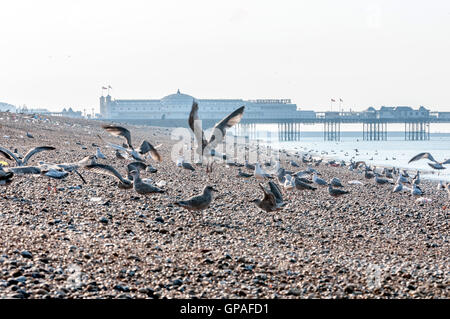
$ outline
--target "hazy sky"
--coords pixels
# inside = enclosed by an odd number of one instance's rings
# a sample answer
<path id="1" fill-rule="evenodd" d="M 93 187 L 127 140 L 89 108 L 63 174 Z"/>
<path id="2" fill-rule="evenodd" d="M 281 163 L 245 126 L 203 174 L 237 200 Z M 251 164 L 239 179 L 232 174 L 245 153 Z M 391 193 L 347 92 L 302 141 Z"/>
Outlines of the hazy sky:
<path id="1" fill-rule="evenodd" d="M 371 1 L 352 0 L 280 1 L 166 1 L 51 1 L 0 1 L 0 101 L 36 108 L 43 107 L 54 110 L 70 106 L 80 110 L 97 108 L 102 85 L 111 85 L 113 98 L 161 98 L 179 89 L 198 98 L 289 98 L 304 109 L 326 110 L 330 108 L 330 98 L 343 98 L 347 107 L 362 109 L 372 105 L 423 105 L 450 112 L 450 0 L 417 1 L 407 0 Z"/>

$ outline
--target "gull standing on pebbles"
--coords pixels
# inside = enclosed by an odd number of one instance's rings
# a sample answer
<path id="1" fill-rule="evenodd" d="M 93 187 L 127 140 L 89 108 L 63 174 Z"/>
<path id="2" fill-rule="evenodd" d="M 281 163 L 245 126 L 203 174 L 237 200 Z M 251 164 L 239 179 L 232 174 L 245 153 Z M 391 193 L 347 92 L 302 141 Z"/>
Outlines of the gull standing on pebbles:
<path id="1" fill-rule="evenodd" d="M 392 184 L 394 183 L 390 180 L 385 178 L 379 177 L 381 176 L 377 173 L 375 173 L 375 179 L 376 183 L 381 184 L 385 184 L 390 183 L 388 184 Z"/>
<path id="2" fill-rule="evenodd" d="M 413 187 L 411 191 L 411 194 L 414 196 L 419 196 L 423 195 L 423 191 L 415 184 L 412 185 Z"/>
<path id="3" fill-rule="evenodd" d="M 255 166 L 251 164 L 249 164 L 248 160 L 245 160 L 245 168 L 249 169 L 249 170 L 253 171 L 255 170 Z"/>
<path id="4" fill-rule="evenodd" d="M 331 196 L 336 197 L 341 196 L 345 194 L 347 194 L 350 192 L 340 189 L 334 189 L 331 184 L 328 184 L 328 191 Z"/>
<path id="5" fill-rule="evenodd" d="M 403 185 L 401 181 L 399 180 L 398 180 L 396 185 L 394 186 L 393 191 L 394 193 L 399 192 L 403 190 Z"/>
<path id="6" fill-rule="evenodd" d="M 257 179 L 261 179 L 270 178 L 272 177 L 264 171 L 261 167 L 259 163 L 256 163 L 255 166 L 254 175 Z"/>
<path id="7" fill-rule="evenodd" d="M 249 174 L 244 172 L 242 172 L 241 168 L 238 168 L 238 172 L 237 176 L 240 177 L 248 178 L 253 176 L 253 174 Z"/>
<path id="8" fill-rule="evenodd" d="M 330 182 L 332 186 L 339 187 L 344 187 L 339 179 L 340 178 L 334 177 Z"/>
<path id="9" fill-rule="evenodd" d="M 218 192 L 216 189 L 211 186 L 205 186 L 202 192 L 202 194 L 191 197 L 189 199 L 175 202 L 174 204 L 178 206 L 182 207 L 190 211 L 190 212 L 194 218 L 195 219 L 194 211 L 200 211 L 205 209 L 209 207 L 212 201 L 212 192 Z M 203 220 L 203 215 L 202 218 Z"/>
<path id="10" fill-rule="evenodd" d="M 314 172 L 312 180 L 313 180 L 313 182 L 317 184 L 322 186 L 326 186 L 328 183 L 323 179 L 318 177 L 316 172 Z"/>
<path id="11" fill-rule="evenodd" d="M 96 153 L 96 157 L 102 159 L 107 159 L 106 157 L 101 151 L 99 147 L 97 147 Z"/>
<path id="12" fill-rule="evenodd" d="M 318 188 L 314 187 L 308 183 L 305 183 L 304 180 L 298 177 L 295 177 L 294 180 L 295 185 L 296 189 L 301 190 L 313 190 L 313 191 L 317 189 Z"/>

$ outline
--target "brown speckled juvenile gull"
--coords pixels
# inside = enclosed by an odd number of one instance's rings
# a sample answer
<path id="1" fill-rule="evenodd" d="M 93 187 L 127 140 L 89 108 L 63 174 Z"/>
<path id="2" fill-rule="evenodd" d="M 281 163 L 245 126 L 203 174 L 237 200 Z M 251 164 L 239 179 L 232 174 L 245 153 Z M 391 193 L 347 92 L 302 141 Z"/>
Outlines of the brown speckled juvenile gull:
<path id="1" fill-rule="evenodd" d="M 174 204 L 189 210 L 194 217 L 195 218 L 193 211 L 200 211 L 205 209 L 209 207 L 212 201 L 212 191 L 217 192 L 217 190 L 211 186 L 205 186 L 203 189 L 202 194 L 190 197 L 189 199 L 175 202 Z"/>

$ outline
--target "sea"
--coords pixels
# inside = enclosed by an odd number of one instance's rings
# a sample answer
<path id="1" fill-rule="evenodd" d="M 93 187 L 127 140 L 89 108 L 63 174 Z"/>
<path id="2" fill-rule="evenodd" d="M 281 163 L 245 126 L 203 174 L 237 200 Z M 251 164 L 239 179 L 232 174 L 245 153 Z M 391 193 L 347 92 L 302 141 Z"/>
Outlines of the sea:
<path id="1" fill-rule="evenodd" d="M 314 156 L 345 161 L 364 161 L 368 164 L 380 167 L 391 167 L 402 168 L 412 172 L 420 169 L 423 178 L 450 182 L 450 164 L 443 170 L 433 170 L 428 164 L 428 160 L 424 159 L 407 164 L 411 158 L 421 152 L 429 152 L 438 161 L 443 161 L 450 158 L 450 132 L 430 132 L 430 140 L 420 141 L 405 141 L 405 133 L 401 131 L 388 131 L 387 140 L 381 141 L 364 141 L 361 131 L 341 131 L 340 141 L 324 141 L 323 132 L 318 130 L 314 131 L 300 130 L 298 140 L 280 140 L 276 125 L 265 125 L 257 125 L 250 134 L 235 130 L 235 135 L 248 135 L 252 141 L 256 141 L 262 146 L 270 146 L 274 149 L 285 150 L 292 153 L 308 153 Z"/>

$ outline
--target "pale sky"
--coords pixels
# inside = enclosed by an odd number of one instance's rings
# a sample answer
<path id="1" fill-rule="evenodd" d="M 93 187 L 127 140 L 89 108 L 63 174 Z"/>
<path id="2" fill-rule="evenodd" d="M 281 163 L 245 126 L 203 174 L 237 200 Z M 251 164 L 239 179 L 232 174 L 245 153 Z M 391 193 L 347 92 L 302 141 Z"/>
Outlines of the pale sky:
<path id="1" fill-rule="evenodd" d="M 330 98 L 343 98 L 345 107 L 360 110 L 369 106 L 392 105 L 424 105 L 435 110 L 450 111 L 450 0 L 417 1 L 413 0 L 365 1 L 358 0 L 278 1 L 202 1 L 123 1 L 60 1 L 40 0 L 36 1 L 0 1 L 0 101 L 20 106 L 25 104 L 30 108 L 47 108 L 55 111 L 70 106 L 77 110 L 99 108 L 98 99 L 103 85 L 113 86 L 112 96 L 116 98 L 160 98 L 180 90 L 197 98 L 240 98 L 245 99 L 288 98 L 304 109 L 327 110 L 330 106 Z"/>

